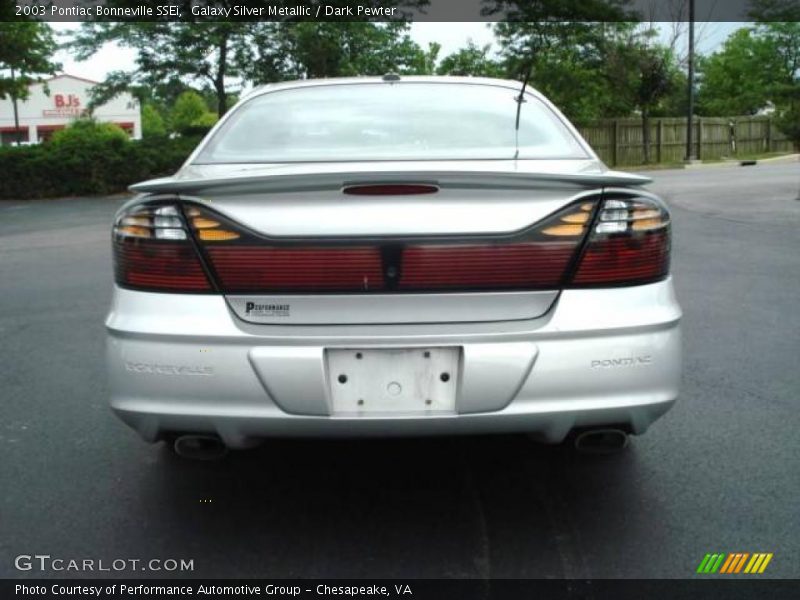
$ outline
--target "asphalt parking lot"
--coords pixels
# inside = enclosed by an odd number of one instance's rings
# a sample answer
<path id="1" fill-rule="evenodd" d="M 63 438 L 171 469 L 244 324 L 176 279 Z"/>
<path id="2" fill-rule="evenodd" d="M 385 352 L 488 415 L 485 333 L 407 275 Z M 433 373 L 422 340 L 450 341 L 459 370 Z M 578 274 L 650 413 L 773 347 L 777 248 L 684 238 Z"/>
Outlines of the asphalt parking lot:
<path id="1" fill-rule="evenodd" d="M 211 464 L 186 462 L 143 442 L 108 411 L 103 363 L 104 319 L 111 291 L 110 219 L 122 198 L 0 203 L 0 507 L 0 577 L 56 576 L 60 573 L 19 572 L 14 569 L 14 556 L 39 553 L 66 558 L 193 558 L 195 577 L 670 577 L 690 577 L 706 552 L 774 552 L 766 577 L 800 578 L 800 233 L 800 164 L 794 163 L 654 172 L 653 190 L 663 195 L 674 210 L 673 273 L 684 312 L 685 374 L 682 398 L 673 410 L 620 456 L 579 456 L 562 447 L 536 446 L 522 436 L 376 441 L 280 441 Z M 123 573 L 127 575 L 165 576 L 161 573 Z"/>

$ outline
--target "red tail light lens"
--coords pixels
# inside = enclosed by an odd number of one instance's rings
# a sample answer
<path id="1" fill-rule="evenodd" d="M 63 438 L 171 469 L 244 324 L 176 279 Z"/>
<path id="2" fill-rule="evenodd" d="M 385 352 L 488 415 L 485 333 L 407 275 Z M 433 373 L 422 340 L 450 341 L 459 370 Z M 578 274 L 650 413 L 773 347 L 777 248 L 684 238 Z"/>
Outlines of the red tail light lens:
<path id="1" fill-rule="evenodd" d="M 439 192 L 438 186 L 427 184 L 357 184 L 348 186 L 342 189 L 344 194 L 353 195 L 377 196 L 390 195 L 408 195 L 431 194 Z"/>
<path id="2" fill-rule="evenodd" d="M 180 210 L 174 205 L 145 206 L 136 207 L 118 217 L 113 230 L 113 257 L 116 283 L 123 287 L 145 291 L 199 293 L 213 291 L 186 229 Z"/>
<path id="3" fill-rule="evenodd" d="M 236 245 L 230 246 L 208 247 L 207 253 L 223 289 L 227 292 L 307 292 L 311 291 L 330 292 L 355 291 L 370 292 L 384 290 L 384 286 L 380 249 L 375 247 L 280 247 Z"/>
<path id="4" fill-rule="evenodd" d="M 408 245 L 404 251 L 399 289 L 412 291 L 485 290 L 525 290 L 558 288 L 563 282 L 570 264 L 588 228 L 594 203 L 585 202 L 567 208 L 522 236 L 524 240 L 486 243 Z"/>
<path id="5" fill-rule="evenodd" d="M 448 246 L 423 245 L 406 247 L 403 258 L 403 270 L 399 288 L 405 290 L 443 290 L 457 288 L 462 290 L 490 288 L 495 289 L 532 289 L 558 286 L 576 249 L 576 242 L 551 242 L 536 241 L 527 243 Z"/>
<path id="6" fill-rule="evenodd" d="M 217 213 L 197 205 L 151 204 L 136 206 L 120 215 L 115 222 L 113 240 L 115 279 L 120 286 L 145 291 L 184 293 L 359 293 L 487 291 L 554 289 L 565 287 L 605 287 L 651 283 L 669 275 L 670 238 L 668 213 L 657 199 L 644 196 L 617 196 L 603 201 L 595 216 L 596 201 L 585 201 L 571 205 L 528 230 L 499 239 L 479 240 L 444 237 L 422 243 L 411 239 L 368 240 L 345 244 L 275 240 L 253 233 Z"/>
<path id="7" fill-rule="evenodd" d="M 277 245 L 252 234 L 221 216 L 195 206 L 185 209 L 195 235 L 202 246 L 222 290 L 227 293 L 262 292 L 266 293 L 351 292 L 373 292 L 385 289 L 381 250 L 378 245 L 313 245 L 285 244 Z"/>
<path id="8" fill-rule="evenodd" d="M 575 255 L 587 233 L 595 203 L 584 202 L 569 207 L 530 230 L 503 239 L 485 242 L 441 240 L 435 243 L 391 240 L 349 245 L 316 244 L 270 240 L 251 233 L 222 216 L 197 206 L 186 208 L 186 214 L 223 293 L 275 293 L 345 292 L 358 293 L 552 289 L 562 285 Z"/>
<path id="9" fill-rule="evenodd" d="M 573 279 L 573 287 L 629 285 L 649 283 L 665 278 L 669 272 L 670 245 L 669 217 L 666 210 L 655 200 L 642 197 L 605 200 Z"/>

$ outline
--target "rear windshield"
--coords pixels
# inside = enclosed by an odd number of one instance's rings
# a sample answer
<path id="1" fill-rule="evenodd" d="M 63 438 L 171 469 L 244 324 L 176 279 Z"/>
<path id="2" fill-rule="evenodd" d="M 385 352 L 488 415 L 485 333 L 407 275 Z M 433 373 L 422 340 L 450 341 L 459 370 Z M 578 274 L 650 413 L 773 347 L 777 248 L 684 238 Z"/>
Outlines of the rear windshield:
<path id="1" fill-rule="evenodd" d="M 493 85 L 442 83 L 408 83 L 345 84 L 295 88 L 263 94 L 241 105 L 214 135 L 196 159 L 196 163 L 287 162 L 321 161 L 505 159 L 514 158 L 518 140 L 520 158 L 587 158 L 586 154 L 574 136 L 548 107 L 530 94 L 522 105 L 518 137 L 515 128 L 517 91 Z"/>

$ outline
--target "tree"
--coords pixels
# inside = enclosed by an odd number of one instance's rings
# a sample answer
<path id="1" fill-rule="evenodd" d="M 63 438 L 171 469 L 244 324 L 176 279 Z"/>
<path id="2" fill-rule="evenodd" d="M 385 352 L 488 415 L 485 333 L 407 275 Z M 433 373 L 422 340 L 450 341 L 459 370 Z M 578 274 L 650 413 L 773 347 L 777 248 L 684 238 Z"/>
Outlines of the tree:
<path id="1" fill-rule="evenodd" d="M 680 72 L 672 50 L 654 41 L 657 35 L 651 26 L 632 30 L 629 35 L 612 45 L 607 54 L 607 71 L 610 83 L 622 99 L 632 108 L 638 111 L 641 117 L 643 149 L 643 163 L 650 163 L 651 130 L 650 119 L 677 87 L 680 80 Z"/>
<path id="2" fill-rule="evenodd" d="M 443 58 L 437 69 L 437 74 L 442 75 L 497 77 L 503 77 L 503 66 L 490 56 L 491 45 L 478 46 L 470 39 L 465 47 Z"/>
<path id="3" fill-rule="evenodd" d="M 149 104 L 156 108 L 164 118 L 183 91 L 194 89 L 180 78 L 174 77 L 155 82 L 148 81 L 132 82 L 131 74 L 123 71 L 113 71 L 107 75 L 105 81 L 93 88 L 91 94 L 90 102 L 87 108 L 90 112 L 96 108 L 122 93 L 127 92 L 137 98 L 142 106 Z M 208 87 L 208 92 L 212 99 L 210 106 L 216 107 L 216 94 Z"/>
<path id="4" fill-rule="evenodd" d="M 438 57 L 441 50 L 441 45 L 436 42 L 430 42 L 427 50 L 418 46 L 414 52 L 414 56 L 410 65 L 405 72 L 410 75 L 435 75 L 437 72 L 437 67 Z"/>
<path id="5" fill-rule="evenodd" d="M 495 30 L 500 47 L 500 55 L 506 76 L 521 79 L 530 73 L 530 84 L 548 96 L 573 122 L 584 123 L 603 117 L 623 116 L 629 114 L 633 107 L 614 85 L 609 84 L 608 69 L 609 52 L 636 28 L 636 22 L 604 22 L 600 23 L 570 22 L 518 23 L 497 23 Z"/>
<path id="6" fill-rule="evenodd" d="M 789 14 L 795 21 L 760 23 L 756 26 L 757 33 L 774 50 L 777 66 L 770 87 L 772 100 L 776 107 L 778 128 L 794 142 L 795 148 L 800 148 L 800 8 L 795 3 L 793 12 Z"/>
<path id="7" fill-rule="evenodd" d="M 531 84 L 553 100 L 573 122 L 586 122 L 605 116 L 615 116 L 631 109 L 621 105 L 613 89 L 609 86 L 605 70 L 606 53 L 610 43 L 635 27 L 636 16 L 627 10 L 628 0 L 487 0 L 484 13 L 493 17 L 502 16 L 507 21 L 498 23 L 493 27 L 500 47 L 500 55 L 506 76 L 521 79 L 529 74 Z"/>
<path id="8" fill-rule="evenodd" d="M 601 44 L 607 33 L 612 32 L 616 23 L 639 20 L 626 10 L 629 0 L 487 0 L 483 12 L 487 16 L 502 16 L 506 20 L 495 25 L 494 29 L 509 73 L 519 74 L 527 71 L 528 64 L 544 58 L 543 54 L 551 53 L 570 46 L 578 50 L 591 50 Z"/>
<path id="9" fill-rule="evenodd" d="M 255 57 L 246 73 L 247 78 L 257 83 L 286 79 L 376 75 L 394 72 L 405 74 L 432 72 L 439 45 L 432 45 L 426 52 L 409 37 L 409 24 L 402 22 L 379 23 L 350 21 L 303 21 L 282 23 L 259 23 L 252 41 Z"/>
<path id="10" fill-rule="evenodd" d="M 19 144 L 19 125 L 17 101 L 26 99 L 29 94 L 29 85 L 40 80 L 42 75 L 52 75 L 60 68 L 59 64 L 53 62 L 51 58 L 57 47 L 49 25 L 34 21 L 18 21 L 0 22 L 0 99 L 9 96 L 12 100 L 17 140 Z"/>
<path id="11" fill-rule="evenodd" d="M 800 149 L 800 5 L 794 0 L 753 0 L 751 15 L 758 23 L 756 27 L 757 34 L 762 37 L 773 47 L 777 59 L 778 67 L 772 87 L 772 94 L 777 111 L 777 125 L 794 143 L 796 149 Z"/>
<path id="12" fill-rule="evenodd" d="M 756 113 L 767 105 L 771 98 L 772 80 L 776 74 L 777 58 L 771 44 L 757 35 L 752 27 L 740 29 L 731 34 L 720 50 L 709 56 L 702 58 L 699 62 L 700 87 L 698 97 L 698 104 L 703 114 L 720 116 L 735 115 L 751 115 Z"/>
<path id="13" fill-rule="evenodd" d="M 217 115 L 222 116 L 230 105 L 230 93 L 244 81 L 262 83 L 297 77 L 317 77 L 384 72 L 391 69 L 407 72 L 419 67 L 424 57 L 408 35 L 396 35 L 408 28 L 407 24 L 393 21 L 389 23 L 288 21 L 273 22 L 241 21 L 214 22 L 192 14 L 192 6 L 230 9 L 243 5 L 240 0 L 173 0 L 172 4 L 180 8 L 185 16 L 180 22 L 171 22 L 167 19 L 147 22 L 125 21 L 84 23 L 70 44 L 79 59 L 84 59 L 98 52 L 109 41 L 137 51 L 136 69 L 129 72 L 118 72 L 93 91 L 93 106 L 123 90 L 143 86 L 153 88 L 164 82 L 194 87 L 210 87 L 215 95 Z M 340 0 L 334 4 L 341 7 L 396 7 L 398 18 L 403 18 L 405 9 L 426 6 L 429 0 Z M 248 8 L 273 9 L 282 5 L 293 7 L 297 3 L 289 0 L 248 0 Z M 104 0 L 107 7 L 126 6 L 128 0 Z"/>
<path id="14" fill-rule="evenodd" d="M 780 0 L 754 0 L 752 16 L 759 20 L 754 26 L 738 30 L 727 40 L 722 49 L 701 62 L 702 84 L 700 91 L 701 106 L 706 113 L 725 114 L 753 114 L 770 105 L 775 106 L 777 126 L 800 146 L 800 7 L 797 3 Z M 787 21 L 775 21 L 783 17 Z"/>
<path id="15" fill-rule="evenodd" d="M 89 22 L 83 23 L 70 44 L 79 60 L 83 60 L 98 52 L 110 41 L 137 51 L 136 69 L 129 72 L 115 72 L 94 94 L 93 104 L 98 104 L 98 98 L 106 98 L 132 86 L 157 87 L 165 82 L 189 84 L 198 82 L 210 86 L 214 91 L 219 117 L 227 111 L 231 79 L 241 76 L 249 61 L 248 46 L 252 30 L 259 23 L 209 22 Z"/>

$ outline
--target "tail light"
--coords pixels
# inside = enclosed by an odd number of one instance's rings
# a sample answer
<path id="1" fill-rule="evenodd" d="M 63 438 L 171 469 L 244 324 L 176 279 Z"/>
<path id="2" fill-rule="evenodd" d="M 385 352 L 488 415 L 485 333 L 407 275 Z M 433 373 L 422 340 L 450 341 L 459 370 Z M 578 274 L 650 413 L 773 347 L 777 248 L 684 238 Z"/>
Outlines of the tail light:
<path id="1" fill-rule="evenodd" d="M 177 205 L 141 205 L 133 208 L 116 219 L 113 231 L 113 248 L 115 281 L 123 287 L 146 291 L 200 293 L 213 291 L 186 228 L 183 216 Z"/>
<path id="2" fill-rule="evenodd" d="M 448 238 L 435 242 L 418 243 L 411 240 L 372 241 L 361 244 L 312 244 L 271 240 L 252 234 L 221 216 L 196 206 L 187 209 L 186 214 L 222 290 L 226 293 L 284 293 L 339 292 L 364 293 L 395 291 L 420 292 L 449 291 L 547 289 L 560 286 L 577 251 L 588 230 L 594 203 L 586 202 L 567 208 L 534 228 L 497 241 L 477 242 L 473 238 L 459 243 Z"/>
<path id="3" fill-rule="evenodd" d="M 438 186 L 427 184 L 357 184 L 347 186 L 342 189 L 344 194 L 353 195 L 379 196 L 388 195 L 410 195 L 431 194 L 439 192 Z"/>
<path id="4" fill-rule="evenodd" d="M 380 291 L 384 289 L 380 250 L 376 247 L 279 247 L 238 245 L 232 246 L 209 247 L 207 252 L 222 288 L 227 292 L 309 292 Z"/>
<path id="5" fill-rule="evenodd" d="M 382 267 L 381 248 L 375 245 L 330 245 L 276 244 L 252 234 L 221 216 L 192 205 L 185 210 L 195 236 L 202 247 L 221 287 L 226 293 L 335 292 L 360 291 L 366 292 L 379 291 L 385 288 Z"/>
<path id="6" fill-rule="evenodd" d="M 399 289 L 415 291 L 489 289 L 498 290 L 529 289 L 546 289 L 560 286 L 589 224 L 594 203 L 587 202 L 567 208 L 519 237 L 517 241 L 496 241 L 479 244 L 474 243 L 454 244 L 410 244 L 404 249 Z"/>
<path id="7" fill-rule="evenodd" d="M 572 287 L 630 285 L 654 282 L 666 277 L 669 271 L 670 245 L 669 217 L 667 211 L 654 199 L 642 197 L 608 199 L 604 201 L 572 281 Z"/>
<path id="8" fill-rule="evenodd" d="M 113 238 L 115 278 L 119 286 L 146 291 L 197 293 L 352 293 L 494 291 L 553 289 L 565 287 L 605 287 L 648 283 L 665 278 L 669 269 L 669 215 L 655 198 L 619 195 L 602 201 L 586 200 L 571 205 L 525 231 L 491 239 L 442 237 L 421 242 L 412 238 L 339 242 L 335 240 L 311 241 L 266 238 L 200 205 L 141 204 L 120 215 L 115 222 Z"/>

